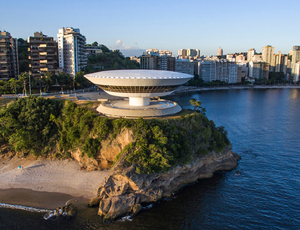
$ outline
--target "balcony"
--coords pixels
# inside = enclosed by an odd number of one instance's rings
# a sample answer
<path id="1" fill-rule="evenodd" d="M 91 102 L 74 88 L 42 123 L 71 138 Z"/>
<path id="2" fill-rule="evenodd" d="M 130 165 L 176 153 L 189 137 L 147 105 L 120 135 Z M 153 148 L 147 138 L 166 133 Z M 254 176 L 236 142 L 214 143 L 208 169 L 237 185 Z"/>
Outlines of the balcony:
<path id="1" fill-rule="evenodd" d="M 4 73 L 9 72 L 9 69 L 4 69 L 0 70 L 1 73 Z"/>
<path id="2" fill-rule="evenodd" d="M 28 59 L 35 60 L 39 60 L 39 56 L 29 56 Z"/>
<path id="3" fill-rule="evenodd" d="M 40 60 L 40 63 L 44 63 L 47 64 L 49 62 L 46 60 Z"/>
<path id="4" fill-rule="evenodd" d="M 40 54 L 39 52 L 40 56 L 47 56 L 47 52 L 40 52 Z"/>
<path id="5" fill-rule="evenodd" d="M 48 69 L 49 68 L 40 68 L 40 71 L 46 71 L 47 73 Z"/>

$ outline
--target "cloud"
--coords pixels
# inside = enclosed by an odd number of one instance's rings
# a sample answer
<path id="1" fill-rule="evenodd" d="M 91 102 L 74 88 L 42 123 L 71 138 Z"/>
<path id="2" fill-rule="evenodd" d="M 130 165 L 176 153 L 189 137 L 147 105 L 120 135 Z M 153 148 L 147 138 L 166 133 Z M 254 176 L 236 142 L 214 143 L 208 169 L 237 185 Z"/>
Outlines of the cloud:
<path id="1" fill-rule="evenodd" d="M 139 43 L 134 43 L 134 46 L 126 46 L 125 42 L 120 39 L 116 39 L 116 44 L 110 47 L 110 49 L 115 50 L 117 49 L 120 50 L 125 57 L 134 56 L 138 56 L 142 55 L 142 53 L 146 50 L 144 49 L 139 49 L 138 44 Z"/>
<path id="2" fill-rule="evenodd" d="M 111 47 L 112 51 L 113 50 L 117 49 L 122 50 L 120 49 L 125 50 L 123 49 L 130 50 L 134 50 L 139 49 L 136 42 L 135 45 L 137 46 L 126 46 L 125 42 L 120 39 L 116 39 L 116 44 Z"/>

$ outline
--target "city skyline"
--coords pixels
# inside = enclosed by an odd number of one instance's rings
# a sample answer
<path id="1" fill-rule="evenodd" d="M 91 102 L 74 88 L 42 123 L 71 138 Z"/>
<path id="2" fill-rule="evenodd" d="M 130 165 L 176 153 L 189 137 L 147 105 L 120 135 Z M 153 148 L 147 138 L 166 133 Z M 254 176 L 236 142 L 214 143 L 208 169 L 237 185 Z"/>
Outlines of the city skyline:
<path id="1" fill-rule="evenodd" d="M 108 2 L 104 1 L 89 1 L 89 5 L 77 0 L 60 2 L 56 0 L 49 2 L 41 2 L 34 0 L 27 2 L 15 0 L 2 4 L 2 17 L 11 19 L 1 21 L 0 30 L 10 32 L 13 37 L 26 39 L 38 30 L 57 39 L 56 35 L 61 27 L 70 27 L 79 28 L 81 32 L 86 38 L 88 43 L 97 42 L 105 45 L 111 49 L 120 49 L 127 57 L 129 53 L 141 55 L 144 50 L 151 48 L 156 48 L 160 50 L 169 50 L 177 57 L 179 49 L 200 49 L 202 55 L 208 56 L 217 54 L 217 49 L 221 46 L 225 54 L 239 52 L 245 52 L 254 47 L 257 52 L 261 52 L 263 47 L 269 45 L 275 47 L 275 52 L 289 53 L 293 46 L 300 44 L 300 32 L 295 29 L 294 22 L 299 18 L 297 9 L 300 5 L 299 1 L 288 1 L 284 4 L 278 1 L 253 1 L 246 5 L 239 1 L 214 1 L 208 2 L 190 1 L 186 3 L 179 1 L 160 1 L 142 2 L 133 0 Z"/>

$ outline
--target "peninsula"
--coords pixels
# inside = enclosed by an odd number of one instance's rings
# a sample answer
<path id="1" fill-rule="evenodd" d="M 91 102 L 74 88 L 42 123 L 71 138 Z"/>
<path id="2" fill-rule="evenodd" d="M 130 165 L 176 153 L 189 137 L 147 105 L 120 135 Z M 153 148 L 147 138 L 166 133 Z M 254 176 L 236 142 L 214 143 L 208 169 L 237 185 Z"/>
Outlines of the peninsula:
<path id="1" fill-rule="evenodd" d="M 228 139 L 224 127 L 218 127 L 204 115 L 200 102 L 195 101 L 195 111 L 182 111 L 180 115 L 155 119 L 138 119 L 110 118 L 99 116 L 93 111 L 93 107 L 80 106 L 70 100 L 64 101 L 31 96 L 26 98 L 21 98 L 2 109 L 0 114 L 1 142 L 2 150 L 0 172 L 2 181 L 0 189 L 24 188 L 36 191 L 63 193 L 69 194 L 75 197 L 91 198 L 90 206 L 99 205 L 99 215 L 103 215 L 105 220 L 110 220 L 129 213 L 137 213 L 144 204 L 156 201 L 164 197 L 170 197 L 183 186 L 196 181 L 197 179 L 211 177 L 216 170 L 230 170 L 236 167 L 239 157 L 231 151 L 231 145 Z M 33 206 L 47 208 L 42 202 Z M 34 156 L 38 161 L 28 160 Z M 16 169 L 19 164 L 24 169 Z M 8 153 L 12 155 L 7 158 Z"/>

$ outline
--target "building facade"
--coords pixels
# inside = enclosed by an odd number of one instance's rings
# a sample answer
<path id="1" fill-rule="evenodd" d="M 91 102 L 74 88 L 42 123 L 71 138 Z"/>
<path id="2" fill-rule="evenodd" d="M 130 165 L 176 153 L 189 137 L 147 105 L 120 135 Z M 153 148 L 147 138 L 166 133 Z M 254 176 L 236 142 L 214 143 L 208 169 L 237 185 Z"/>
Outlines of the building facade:
<path id="1" fill-rule="evenodd" d="M 279 52 L 278 50 L 277 54 L 274 55 L 274 62 L 275 72 L 283 72 L 285 76 L 287 73 L 287 69 L 288 55 L 281 54 L 280 50 Z"/>
<path id="2" fill-rule="evenodd" d="M 4 32 L 0 31 L 0 80 L 8 80 L 12 78 L 16 78 L 17 77 L 19 73 L 18 52 L 18 48 L 17 39 L 13 38 L 12 37 L 9 32 L 4 31 Z"/>
<path id="3" fill-rule="evenodd" d="M 71 76 L 75 76 L 77 72 L 81 71 L 87 64 L 87 58 L 85 46 L 86 44 L 86 37 L 81 34 L 79 29 L 70 27 L 59 29 L 59 33 L 57 34 L 58 40 L 58 50 L 59 68 L 63 70 L 63 72 L 70 74 Z"/>
<path id="4" fill-rule="evenodd" d="M 291 53 L 292 54 L 291 69 L 291 74 L 294 81 L 295 83 L 296 75 L 298 70 L 297 69 L 296 63 L 300 61 L 300 46 L 293 46 L 293 49 Z"/>
<path id="5" fill-rule="evenodd" d="M 234 62 L 227 61 L 227 60 L 222 59 L 216 61 L 208 60 L 201 62 L 200 63 L 200 76 L 204 81 L 205 82 L 209 82 L 217 80 L 223 81 L 230 84 L 235 83 L 240 83 L 243 75 L 242 74 L 242 67 L 238 65 Z"/>
<path id="6" fill-rule="evenodd" d="M 182 49 L 178 50 L 178 55 L 180 59 L 183 59 L 187 58 L 187 50 L 185 49 Z"/>
<path id="7" fill-rule="evenodd" d="M 260 61 L 256 62 L 257 61 L 250 61 L 249 64 L 249 77 L 257 79 L 268 79 L 269 77 L 269 73 L 270 67 L 269 63 Z"/>
<path id="8" fill-rule="evenodd" d="M 177 72 L 184 73 L 192 75 L 196 74 L 195 73 L 195 63 L 191 61 L 188 59 L 176 59 L 175 66 L 175 71 Z"/>
<path id="9" fill-rule="evenodd" d="M 273 47 L 269 45 L 267 46 L 262 48 L 262 59 L 263 61 L 268 63 L 270 67 L 270 71 L 274 71 L 275 70 L 274 67 L 275 67 L 274 64 L 274 47 Z"/>
<path id="10" fill-rule="evenodd" d="M 247 55 L 247 60 L 248 62 L 252 61 L 254 56 L 256 53 L 256 52 L 254 48 L 252 48 L 248 50 Z"/>
<path id="11" fill-rule="evenodd" d="M 139 57 L 140 61 L 140 68 L 143 69 L 156 70 L 160 70 L 175 71 L 175 57 L 173 57 L 171 52 L 167 50 L 147 49 L 143 54 L 143 55 Z"/>
<path id="12" fill-rule="evenodd" d="M 97 46 L 87 46 L 85 47 L 86 55 L 97 55 L 102 53 L 102 51 L 101 47 Z"/>
<path id="13" fill-rule="evenodd" d="M 190 57 L 195 58 L 200 56 L 200 50 L 198 49 L 187 49 L 187 57 Z"/>
<path id="14" fill-rule="evenodd" d="M 54 74 L 56 73 L 58 68 L 57 63 L 57 42 L 52 38 L 54 37 L 48 37 L 41 32 L 35 32 L 33 37 L 28 37 L 27 41 L 28 45 L 28 56 L 30 73 L 33 77 L 38 78 L 40 78 L 43 74 L 47 72 L 51 72 Z"/>
<path id="15" fill-rule="evenodd" d="M 217 52 L 217 56 L 223 56 L 223 49 L 220 47 Z"/>

